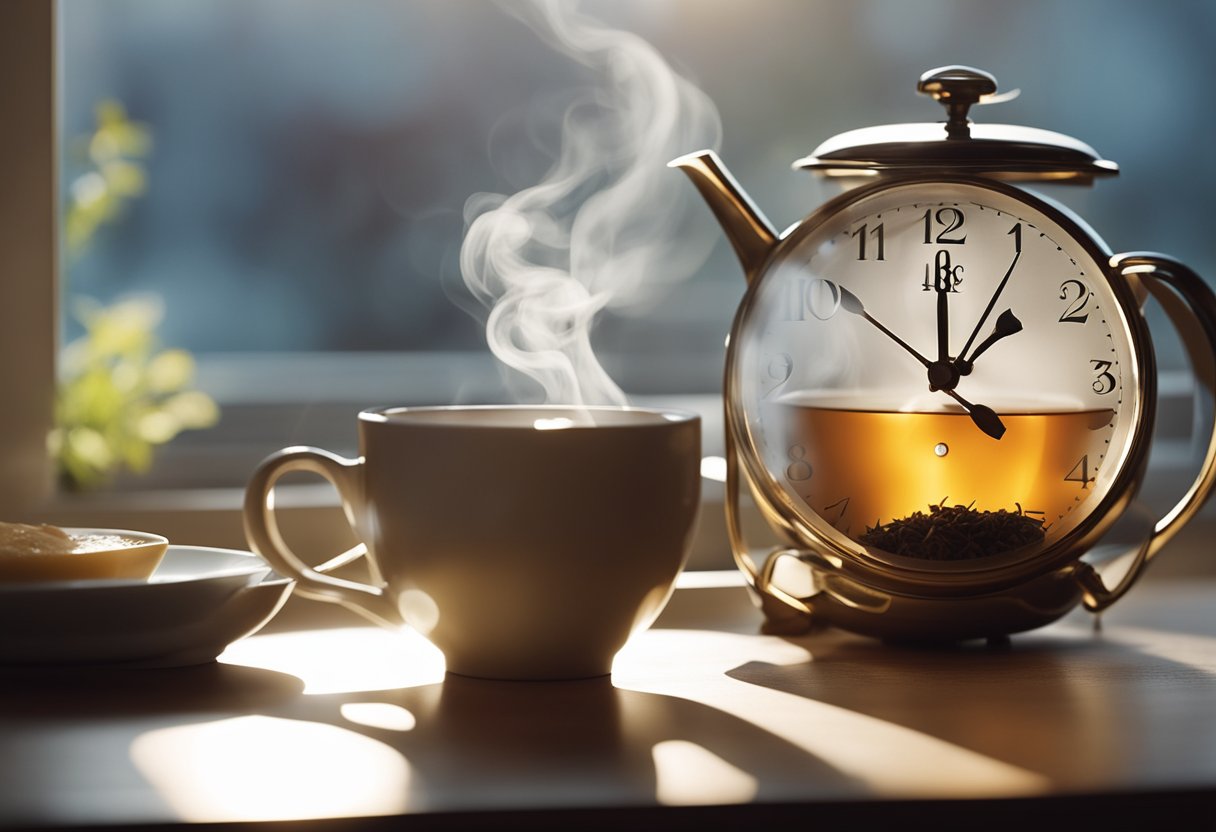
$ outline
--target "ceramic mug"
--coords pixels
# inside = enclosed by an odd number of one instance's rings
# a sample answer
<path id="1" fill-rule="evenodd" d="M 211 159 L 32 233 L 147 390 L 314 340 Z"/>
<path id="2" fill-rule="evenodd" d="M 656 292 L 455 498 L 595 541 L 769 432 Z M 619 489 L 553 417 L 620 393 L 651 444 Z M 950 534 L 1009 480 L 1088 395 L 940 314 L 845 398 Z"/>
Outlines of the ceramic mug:
<path id="1" fill-rule="evenodd" d="M 297 580 L 296 592 L 309 598 L 340 603 L 389 628 L 410 624 L 443 651 L 449 673 L 489 678 L 542 679 L 591 677 L 610 673 L 614 656 L 632 634 L 649 625 L 666 604 L 690 548 L 700 502 L 700 419 L 694 413 L 611 407 L 519 406 L 384 408 L 363 411 L 358 417 L 360 458 L 346 459 L 315 447 L 286 448 L 261 462 L 247 486 L 244 511 L 246 534 L 252 549 L 281 573 Z M 290 471 L 311 471 L 334 483 L 353 529 L 367 548 L 373 586 L 320 574 L 302 562 L 284 543 L 276 524 L 271 495 L 276 479 Z"/>

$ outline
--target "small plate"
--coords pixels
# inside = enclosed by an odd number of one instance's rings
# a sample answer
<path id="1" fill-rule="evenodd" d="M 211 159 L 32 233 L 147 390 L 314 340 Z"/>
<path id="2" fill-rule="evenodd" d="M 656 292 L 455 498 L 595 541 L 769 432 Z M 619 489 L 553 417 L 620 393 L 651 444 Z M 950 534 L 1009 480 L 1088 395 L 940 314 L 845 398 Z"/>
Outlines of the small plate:
<path id="1" fill-rule="evenodd" d="M 146 580 L 109 579 L 0 585 L 0 664 L 118 663 L 148 667 L 162 667 L 199 664 L 214 660 L 227 645 L 260 629 L 276 614 L 289 595 L 293 581 L 275 574 L 258 556 L 245 551 L 193 546 L 170 545 L 154 573 Z"/>

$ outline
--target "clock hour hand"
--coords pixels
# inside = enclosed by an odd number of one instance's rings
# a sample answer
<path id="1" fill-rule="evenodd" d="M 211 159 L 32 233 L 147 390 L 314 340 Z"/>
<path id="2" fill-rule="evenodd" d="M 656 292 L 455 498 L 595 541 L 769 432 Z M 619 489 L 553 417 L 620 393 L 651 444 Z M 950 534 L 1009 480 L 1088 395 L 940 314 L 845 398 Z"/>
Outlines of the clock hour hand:
<path id="1" fill-rule="evenodd" d="M 949 395 L 965 408 L 972 420 L 981 431 L 998 440 L 1005 433 L 1005 427 L 996 413 L 987 406 L 974 404 L 961 397 L 952 387 L 934 386 L 933 369 L 939 362 L 931 362 L 867 312 L 861 300 L 849 290 L 841 286 L 837 286 L 840 292 L 841 306 L 846 312 L 860 316 L 904 349 L 930 371 L 930 386 Z"/>
<path id="2" fill-rule="evenodd" d="M 987 320 L 1014 271 L 1020 259 L 1022 243 L 1022 225 L 1019 221 L 1007 233 L 1014 237 L 1014 254 L 1008 268 L 988 302 L 984 310 L 954 363 L 958 366 L 968 361 L 973 362 L 976 355 L 967 360 L 967 354 L 979 333 Z"/>
<path id="3" fill-rule="evenodd" d="M 1007 309 L 998 317 L 993 331 L 984 341 L 979 344 L 969 359 L 961 356 L 955 360 L 954 365 L 960 375 L 968 375 L 972 372 L 974 361 L 989 348 L 1001 339 L 1021 331 L 1023 326 L 1011 309 Z"/>

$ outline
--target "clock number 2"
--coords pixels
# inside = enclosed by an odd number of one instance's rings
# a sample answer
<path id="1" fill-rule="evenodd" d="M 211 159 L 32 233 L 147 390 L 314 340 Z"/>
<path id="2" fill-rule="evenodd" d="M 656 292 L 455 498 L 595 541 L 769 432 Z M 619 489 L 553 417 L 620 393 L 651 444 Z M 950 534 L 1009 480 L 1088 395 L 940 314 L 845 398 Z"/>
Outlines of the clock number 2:
<path id="1" fill-rule="evenodd" d="M 1088 313 L 1085 309 L 1092 295 L 1087 286 L 1078 279 L 1070 279 L 1063 282 L 1060 286 L 1060 300 L 1068 302 L 1068 306 L 1058 320 L 1062 323 L 1076 323 L 1085 324 L 1088 319 Z"/>

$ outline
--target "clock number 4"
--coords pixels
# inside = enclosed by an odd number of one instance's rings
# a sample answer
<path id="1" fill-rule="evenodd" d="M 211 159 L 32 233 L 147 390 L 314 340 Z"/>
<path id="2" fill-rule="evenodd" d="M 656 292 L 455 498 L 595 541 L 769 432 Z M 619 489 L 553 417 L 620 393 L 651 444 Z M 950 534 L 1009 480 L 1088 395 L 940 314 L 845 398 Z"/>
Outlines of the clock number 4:
<path id="1" fill-rule="evenodd" d="M 1074 482 L 1079 483 L 1082 489 L 1087 489 L 1089 484 L 1095 480 L 1095 476 L 1091 475 L 1088 458 L 1088 455 L 1084 455 L 1069 472 L 1063 479 L 1067 482 Z"/>

